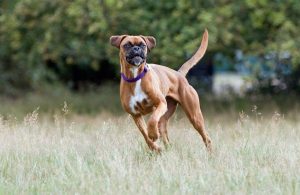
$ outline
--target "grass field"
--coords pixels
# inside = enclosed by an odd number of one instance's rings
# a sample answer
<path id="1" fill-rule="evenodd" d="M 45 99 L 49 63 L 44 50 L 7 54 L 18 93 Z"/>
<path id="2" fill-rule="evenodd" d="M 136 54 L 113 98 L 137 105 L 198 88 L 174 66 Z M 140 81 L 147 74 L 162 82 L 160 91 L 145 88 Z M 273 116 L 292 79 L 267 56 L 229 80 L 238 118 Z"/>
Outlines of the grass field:
<path id="1" fill-rule="evenodd" d="M 213 141 L 214 150 L 213 155 L 208 155 L 200 138 L 179 109 L 170 123 L 169 133 L 171 146 L 163 151 L 161 155 L 156 154 L 149 151 L 142 137 L 130 117 L 125 114 L 117 114 L 113 112 L 95 111 L 90 114 L 78 112 L 78 106 L 81 99 L 77 97 L 67 99 L 73 103 L 73 111 L 71 106 L 63 105 L 62 99 L 48 99 L 48 104 L 29 96 L 36 101 L 26 106 L 19 101 L 3 100 L 5 104 L 0 109 L 1 117 L 0 124 L 0 194 L 126 194 L 256 194 L 300 194 L 300 117 L 297 106 L 285 113 L 278 112 L 262 113 L 259 106 L 245 106 L 245 110 L 230 105 L 224 106 L 222 112 L 213 111 L 218 104 L 201 104 L 206 111 L 206 125 Z M 41 107 L 23 117 L 23 111 L 30 108 L 35 109 L 37 104 Z M 57 108 L 50 110 L 44 108 L 44 104 L 51 106 L 56 102 Z M 18 108 L 13 109 L 14 105 L 26 107 L 18 114 Z M 276 110 L 275 104 L 268 102 L 271 107 Z M 86 104 L 98 103 L 94 100 Z M 99 101 L 104 101 L 101 94 Z"/>

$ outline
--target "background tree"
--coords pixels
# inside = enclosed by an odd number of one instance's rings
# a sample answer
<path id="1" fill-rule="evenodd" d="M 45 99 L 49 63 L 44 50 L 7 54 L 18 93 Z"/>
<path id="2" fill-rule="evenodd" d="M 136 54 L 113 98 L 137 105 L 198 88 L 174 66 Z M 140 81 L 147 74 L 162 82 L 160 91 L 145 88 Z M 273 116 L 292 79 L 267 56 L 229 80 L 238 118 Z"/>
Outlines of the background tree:
<path id="1" fill-rule="evenodd" d="M 252 0 L 240 1 L 224 0 L 214 1 L 182 0 L 174 1 L 170 0 L 154 1 L 124 0 L 30 0 L 15 0 L 13 1 L 1 1 L 0 30 L 0 91 L 10 92 L 18 89 L 35 88 L 43 82 L 48 82 L 58 80 L 68 83 L 71 87 L 78 88 L 81 83 L 92 82 L 100 84 L 104 80 L 114 79 L 118 80 L 117 74 L 119 70 L 117 51 L 109 45 L 108 41 L 110 36 L 114 34 L 139 34 L 152 35 L 157 38 L 157 47 L 151 53 L 149 61 L 166 65 L 172 68 L 178 68 L 185 60 L 191 56 L 198 46 L 204 29 L 208 28 L 210 35 L 208 55 L 211 59 L 216 53 L 222 53 L 230 59 L 234 59 L 234 53 L 238 48 L 246 55 L 260 56 L 275 52 L 278 58 L 285 53 L 290 53 L 293 73 L 289 77 L 289 84 L 293 90 L 299 88 L 299 78 L 298 78 L 300 54 L 298 50 L 300 43 L 299 28 L 300 4 L 298 0 L 275 1 L 267 0 Z M 271 67 L 276 69 L 276 64 L 272 63 Z"/>

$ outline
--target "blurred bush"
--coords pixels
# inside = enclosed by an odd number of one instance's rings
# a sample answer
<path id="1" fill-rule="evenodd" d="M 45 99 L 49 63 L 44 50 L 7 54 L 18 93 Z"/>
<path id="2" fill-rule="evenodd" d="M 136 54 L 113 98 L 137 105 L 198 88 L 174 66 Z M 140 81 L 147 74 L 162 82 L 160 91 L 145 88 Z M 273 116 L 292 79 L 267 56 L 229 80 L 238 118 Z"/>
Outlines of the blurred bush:
<path id="1" fill-rule="evenodd" d="M 154 1 L 125 0 L 5 0 L 0 2 L 0 92 L 13 93 L 17 89 L 27 89 L 39 87 L 43 82 L 52 82 L 58 80 L 66 82 L 70 87 L 79 88 L 82 83 L 89 82 L 100 83 L 105 80 L 118 80 L 117 74 L 119 70 L 118 59 L 118 51 L 109 44 L 109 37 L 114 34 L 137 34 L 152 35 L 157 38 L 157 46 L 150 55 L 150 61 L 163 64 L 173 68 L 179 67 L 185 60 L 191 56 L 198 46 L 204 29 L 208 28 L 210 34 L 209 57 L 218 51 L 233 59 L 236 49 L 242 50 L 246 55 L 264 55 L 271 52 L 280 54 L 288 52 L 291 57 L 292 70 L 295 72 L 299 71 L 300 25 L 300 2 L 296 0 L 277 1 L 267 0 L 250 0 L 240 1 L 222 0 L 216 1 L 182 0 L 174 1 L 170 0 Z M 299 88 L 299 75 L 295 73 L 293 83 Z"/>

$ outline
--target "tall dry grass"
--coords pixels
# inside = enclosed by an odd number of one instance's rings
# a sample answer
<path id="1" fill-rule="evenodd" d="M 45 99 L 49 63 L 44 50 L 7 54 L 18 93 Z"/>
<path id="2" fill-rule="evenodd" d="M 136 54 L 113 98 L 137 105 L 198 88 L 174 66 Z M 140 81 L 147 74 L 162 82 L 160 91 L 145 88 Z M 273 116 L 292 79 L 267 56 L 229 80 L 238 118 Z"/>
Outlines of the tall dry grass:
<path id="1" fill-rule="evenodd" d="M 268 115 L 260 114 L 259 108 L 255 107 L 247 113 L 231 111 L 224 114 L 211 114 L 206 117 L 206 126 L 213 140 L 214 152 L 212 156 L 208 155 L 200 138 L 181 112 L 175 114 L 170 124 L 169 130 L 171 146 L 158 155 L 149 151 L 142 137 L 128 115 L 115 116 L 115 114 L 85 115 L 73 114 L 65 104 L 62 110 L 48 114 L 39 114 L 39 110 L 35 110 L 21 120 L 8 115 L 0 119 L 0 194 L 72 194 L 76 193 L 85 194 L 208 194 L 300 194 L 300 132 L 299 113 L 293 111 L 293 119 L 277 112 Z"/>

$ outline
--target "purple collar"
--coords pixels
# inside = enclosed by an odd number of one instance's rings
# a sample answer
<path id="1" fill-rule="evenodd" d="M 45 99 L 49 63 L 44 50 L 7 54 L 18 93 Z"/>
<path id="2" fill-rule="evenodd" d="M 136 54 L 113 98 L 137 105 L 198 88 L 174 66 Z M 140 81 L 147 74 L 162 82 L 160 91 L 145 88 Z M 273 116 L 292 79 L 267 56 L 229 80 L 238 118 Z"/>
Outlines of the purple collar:
<path id="1" fill-rule="evenodd" d="M 127 78 L 124 73 L 121 72 L 121 77 L 126 81 L 130 83 L 135 82 L 143 78 L 148 71 L 147 67 L 146 66 L 145 64 L 143 72 L 140 73 L 140 74 L 133 78 Z"/>

